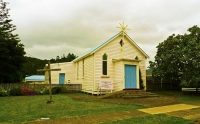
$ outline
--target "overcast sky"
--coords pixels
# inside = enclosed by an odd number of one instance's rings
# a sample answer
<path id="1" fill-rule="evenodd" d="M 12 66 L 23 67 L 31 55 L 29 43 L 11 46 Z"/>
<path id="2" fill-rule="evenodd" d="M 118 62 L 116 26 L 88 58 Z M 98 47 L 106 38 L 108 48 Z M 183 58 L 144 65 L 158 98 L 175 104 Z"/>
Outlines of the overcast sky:
<path id="1" fill-rule="evenodd" d="M 9 12 L 12 23 L 17 26 L 17 30 L 13 33 L 19 34 L 22 44 L 24 44 L 27 55 L 33 57 L 41 59 L 48 59 L 55 58 L 64 54 L 73 53 L 78 56 L 92 48 L 107 40 L 120 31 L 116 26 L 123 22 L 131 29 L 126 33 L 150 56 L 149 60 L 153 60 L 157 50 L 156 47 L 159 43 L 164 41 L 170 34 L 182 34 L 187 33 L 187 29 L 197 24 L 200 28 L 200 0 L 4 0 L 4 2 L 9 2 L 7 8 L 11 9 Z"/>

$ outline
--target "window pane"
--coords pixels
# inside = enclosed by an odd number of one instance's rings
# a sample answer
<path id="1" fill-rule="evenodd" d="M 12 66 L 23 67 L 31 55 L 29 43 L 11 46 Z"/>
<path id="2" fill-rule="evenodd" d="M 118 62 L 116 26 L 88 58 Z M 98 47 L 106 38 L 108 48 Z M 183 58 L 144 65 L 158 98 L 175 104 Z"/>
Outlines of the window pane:
<path id="1" fill-rule="evenodd" d="M 105 53 L 103 56 L 103 60 L 107 60 L 107 55 Z"/>
<path id="2" fill-rule="evenodd" d="M 107 61 L 103 61 L 103 75 L 107 75 Z"/>

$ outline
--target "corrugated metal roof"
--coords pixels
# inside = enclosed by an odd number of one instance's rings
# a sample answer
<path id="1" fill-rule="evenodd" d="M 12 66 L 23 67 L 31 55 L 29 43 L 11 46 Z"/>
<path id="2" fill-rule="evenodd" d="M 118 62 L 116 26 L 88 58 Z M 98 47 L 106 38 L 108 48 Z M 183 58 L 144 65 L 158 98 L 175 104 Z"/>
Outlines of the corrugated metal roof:
<path id="1" fill-rule="evenodd" d="M 28 81 L 44 81 L 45 80 L 45 76 L 43 75 L 34 75 L 26 77 L 25 76 L 25 80 Z"/>
<path id="2" fill-rule="evenodd" d="M 80 56 L 74 60 L 72 61 L 75 62 L 92 54 L 101 48 L 115 38 L 121 34 L 123 32 L 120 32 L 118 33 L 106 41 L 94 48 L 90 50 L 84 54 Z M 148 59 L 149 57 L 136 43 L 124 32 L 126 35 L 133 43 Z"/>

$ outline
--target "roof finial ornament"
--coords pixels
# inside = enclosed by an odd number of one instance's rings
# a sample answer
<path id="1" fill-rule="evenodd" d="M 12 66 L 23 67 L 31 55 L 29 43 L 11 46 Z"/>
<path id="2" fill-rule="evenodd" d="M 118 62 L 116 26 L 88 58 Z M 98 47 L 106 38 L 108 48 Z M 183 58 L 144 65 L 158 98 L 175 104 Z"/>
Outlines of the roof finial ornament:
<path id="1" fill-rule="evenodd" d="M 120 25 L 120 27 L 116 26 L 118 27 L 115 27 L 120 29 L 120 32 L 122 32 L 123 36 L 124 34 L 126 31 L 126 30 L 130 30 L 130 29 L 126 27 L 129 25 L 126 25 L 125 27 L 124 22 L 121 23 L 123 24 L 119 23 Z"/>

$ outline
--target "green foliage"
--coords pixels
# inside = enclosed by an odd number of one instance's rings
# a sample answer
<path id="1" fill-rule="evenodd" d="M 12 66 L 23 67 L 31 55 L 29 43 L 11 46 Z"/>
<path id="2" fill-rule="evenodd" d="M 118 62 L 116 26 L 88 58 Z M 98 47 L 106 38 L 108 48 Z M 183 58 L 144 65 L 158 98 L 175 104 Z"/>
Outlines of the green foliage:
<path id="1" fill-rule="evenodd" d="M 141 72 L 139 68 L 139 81 L 140 89 L 144 90 L 143 89 L 145 88 L 143 82 Z"/>
<path id="2" fill-rule="evenodd" d="M 41 69 L 44 68 L 45 64 L 49 63 L 48 62 L 48 60 L 42 60 L 35 58 L 29 57 L 25 57 L 26 61 L 23 65 L 23 76 L 25 77 L 27 75 L 33 75 L 42 74 L 45 72 L 37 72 L 37 69 Z"/>
<path id="3" fill-rule="evenodd" d="M 42 74 L 45 72 L 37 72 L 37 69 L 43 69 L 48 62 L 48 60 L 44 59 L 46 60 L 37 59 L 39 58 L 27 57 L 25 56 L 26 61 L 23 65 L 23 70 L 22 74 L 24 78 L 25 76 L 29 75 L 33 75 Z M 51 63 L 69 62 L 70 62 L 76 58 L 77 56 L 72 53 L 70 53 L 66 56 L 64 55 L 60 58 L 58 55 L 56 59 L 51 59 L 50 62 Z"/>
<path id="4" fill-rule="evenodd" d="M 165 81 L 176 80 L 181 80 L 183 86 L 184 85 L 185 85 L 193 87 L 197 87 L 200 83 L 200 77 L 199 79 L 200 71 L 200 28 L 196 26 L 192 27 L 188 29 L 189 34 L 179 35 L 175 36 L 174 34 L 168 37 L 164 42 L 160 43 L 157 47 L 157 53 L 155 57 L 155 61 L 154 62 L 150 61 L 150 68 L 153 69 L 152 76 L 153 74 L 154 79 Z"/>
<path id="5" fill-rule="evenodd" d="M 10 23 L 13 20 L 9 19 L 9 13 L 8 15 L 9 9 L 6 8 L 6 2 L 2 2 L 1 0 L 0 5 L 0 71 L 0 82 L 2 83 L 6 83 L 21 82 L 22 78 L 23 80 L 22 71 L 22 66 L 25 61 L 24 57 L 25 53 L 24 49 L 24 45 L 20 43 L 20 40 L 17 34 L 12 34 L 13 31 L 16 30 L 16 26 Z"/>
<path id="6" fill-rule="evenodd" d="M 21 88 L 12 88 L 10 91 L 10 95 L 13 96 L 21 96 L 22 95 L 21 90 Z"/>
<path id="7" fill-rule="evenodd" d="M 66 57 L 64 53 L 61 57 L 59 56 L 57 56 L 56 59 L 53 59 L 53 57 L 50 61 L 51 63 L 55 63 L 66 62 L 70 62 L 74 60 L 74 59 L 78 57 L 79 56 L 77 56 L 72 53 L 68 53 L 68 54 Z"/>
<path id="8" fill-rule="evenodd" d="M 45 88 L 41 89 L 35 89 L 34 91 L 36 95 L 45 95 L 49 94 L 49 89 L 48 88 Z"/>
<path id="9" fill-rule="evenodd" d="M 0 107 L 1 112 L 0 113 L 0 123 L 16 123 L 28 121 L 34 121 L 42 117 L 47 117 L 51 119 L 52 120 L 58 118 L 71 117 L 87 115 L 104 114 L 102 113 L 116 112 L 132 110 L 143 108 L 143 107 L 131 104 L 132 105 L 127 105 L 111 103 L 97 102 L 85 102 L 75 101 L 71 98 L 66 95 L 66 94 L 62 95 L 58 94 L 59 95 L 53 95 L 54 104 L 46 104 L 46 99 L 49 98 L 49 95 L 37 95 L 33 96 L 7 97 L 3 97 L 1 98 Z"/>
<path id="10" fill-rule="evenodd" d="M 61 92 L 62 88 L 63 87 L 53 87 L 52 90 L 52 94 L 57 94 Z"/>
<path id="11" fill-rule="evenodd" d="M 102 123 L 105 124 L 153 124 L 151 123 L 160 124 L 189 124 L 193 122 L 182 118 L 173 116 L 169 116 L 164 114 L 158 114 L 156 115 L 150 115 L 137 117 L 125 119 L 123 120 L 118 120 L 107 122 Z"/>
<path id="12" fill-rule="evenodd" d="M 9 90 L 7 90 L 2 87 L 0 87 L 0 96 L 9 96 Z"/>

